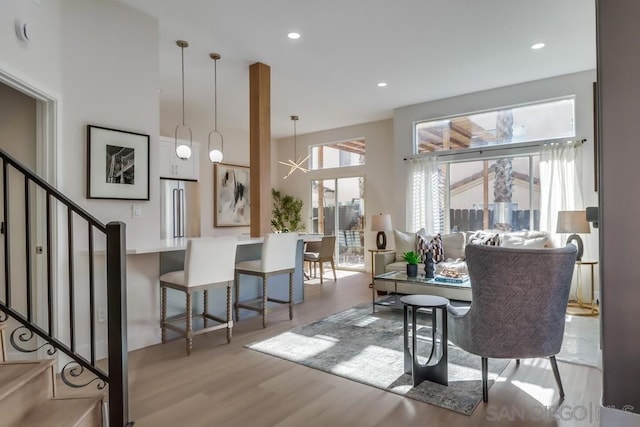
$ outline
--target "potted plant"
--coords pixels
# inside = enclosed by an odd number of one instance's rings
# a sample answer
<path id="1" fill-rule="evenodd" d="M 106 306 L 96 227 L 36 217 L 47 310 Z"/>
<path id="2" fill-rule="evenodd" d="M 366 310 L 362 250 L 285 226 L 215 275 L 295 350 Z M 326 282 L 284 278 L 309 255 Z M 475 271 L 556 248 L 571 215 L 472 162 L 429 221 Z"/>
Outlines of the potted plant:
<path id="1" fill-rule="evenodd" d="M 301 212 L 303 204 L 302 200 L 292 196 L 284 195 L 278 190 L 272 189 L 272 196 L 273 204 L 271 224 L 272 228 L 275 232 L 292 232 L 299 231 L 304 229 L 304 225 L 301 220 Z"/>
<path id="2" fill-rule="evenodd" d="M 414 251 L 410 251 L 402 254 L 402 258 L 407 264 L 406 269 L 406 273 L 408 277 L 417 277 L 417 270 L 418 264 L 420 260 L 420 256 Z"/>

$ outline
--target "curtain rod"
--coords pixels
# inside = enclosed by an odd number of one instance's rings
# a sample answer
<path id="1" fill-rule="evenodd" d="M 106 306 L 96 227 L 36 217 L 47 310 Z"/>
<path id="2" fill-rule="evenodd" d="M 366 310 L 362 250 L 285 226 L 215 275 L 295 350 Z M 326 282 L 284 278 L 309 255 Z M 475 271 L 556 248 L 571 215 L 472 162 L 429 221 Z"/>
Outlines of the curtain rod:
<path id="1" fill-rule="evenodd" d="M 582 139 L 555 139 L 541 140 L 533 142 L 527 142 L 512 144 L 495 145 L 491 146 L 473 147 L 462 149 L 443 151 L 436 151 L 409 156 L 403 158 L 404 161 L 413 160 L 435 156 L 442 157 L 447 157 L 457 155 L 465 155 L 473 153 L 479 153 L 511 149 L 518 149 L 538 147 L 548 144 L 557 143 L 561 143 L 578 142 L 582 144 L 588 140 L 584 138 Z"/>

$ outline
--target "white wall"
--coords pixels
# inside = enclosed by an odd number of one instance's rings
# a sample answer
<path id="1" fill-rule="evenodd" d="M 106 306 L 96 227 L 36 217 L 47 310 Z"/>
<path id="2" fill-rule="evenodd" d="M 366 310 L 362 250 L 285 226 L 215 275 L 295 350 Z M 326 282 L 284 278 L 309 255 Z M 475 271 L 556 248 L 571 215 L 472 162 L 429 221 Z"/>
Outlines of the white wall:
<path id="1" fill-rule="evenodd" d="M 50 0 L 39 2 L 20 0 L 4 0 L 1 7 L 0 20 L 0 69 L 19 79 L 39 88 L 42 92 L 55 96 L 60 93 L 61 76 L 60 39 L 60 20 L 61 0 Z M 32 35 L 32 40 L 28 43 L 19 40 L 16 36 L 15 24 L 21 21 L 28 22 Z"/>
<path id="2" fill-rule="evenodd" d="M 404 192 L 404 183 L 401 188 L 395 187 L 392 181 L 392 164 L 389 160 L 393 154 L 393 120 L 383 120 L 369 123 L 307 134 L 297 135 L 297 146 L 296 150 L 298 155 L 308 152 L 308 147 L 312 145 L 329 143 L 361 138 L 365 138 L 366 150 L 365 165 L 345 168 L 311 171 L 305 175 L 298 171 L 287 179 L 283 179 L 289 168 L 276 163 L 279 160 L 286 161 L 294 156 L 293 137 L 282 139 L 277 142 L 278 149 L 276 158 L 273 162 L 275 168 L 271 172 L 277 176 L 277 188 L 286 194 L 297 197 L 303 200 L 302 218 L 306 225 L 310 227 L 310 185 L 312 180 L 342 177 L 365 176 L 365 221 L 369 222 L 371 214 L 384 213 L 392 213 L 391 195 L 395 192 Z M 375 232 L 368 231 L 365 236 L 365 248 L 375 248 Z M 365 256 L 366 268 L 370 270 L 370 257 Z M 397 218 L 392 216 L 394 227 L 397 223 Z M 302 128 L 302 117 L 298 128 Z M 364 228 L 368 230 L 368 223 Z"/>

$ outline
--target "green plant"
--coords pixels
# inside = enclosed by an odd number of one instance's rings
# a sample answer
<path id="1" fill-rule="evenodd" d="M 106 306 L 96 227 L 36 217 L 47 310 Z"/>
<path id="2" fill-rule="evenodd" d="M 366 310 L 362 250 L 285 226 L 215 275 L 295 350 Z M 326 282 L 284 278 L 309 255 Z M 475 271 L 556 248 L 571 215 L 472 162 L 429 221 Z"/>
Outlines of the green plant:
<path id="1" fill-rule="evenodd" d="M 413 251 L 409 251 L 402 254 L 402 259 L 409 264 L 413 265 L 417 265 L 420 261 L 420 257 L 417 253 Z"/>
<path id="2" fill-rule="evenodd" d="M 301 211 L 303 203 L 302 200 L 288 195 L 284 195 L 278 190 L 272 189 L 272 194 L 273 204 L 271 224 L 274 231 L 285 232 L 299 231 L 304 229 L 304 225 L 301 220 Z"/>

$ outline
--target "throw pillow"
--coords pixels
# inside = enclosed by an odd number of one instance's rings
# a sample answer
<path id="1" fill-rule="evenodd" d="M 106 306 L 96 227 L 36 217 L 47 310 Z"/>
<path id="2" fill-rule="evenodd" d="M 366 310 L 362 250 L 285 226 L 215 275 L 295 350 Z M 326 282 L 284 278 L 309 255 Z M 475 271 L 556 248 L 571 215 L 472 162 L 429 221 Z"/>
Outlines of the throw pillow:
<path id="1" fill-rule="evenodd" d="M 393 230 L 395 246 L 395 258 L 396 262 L 403 261 L 402 256 L 403 253 L 417 250 L 416 239 L 415 233 L 409 232 L 405 232 L 397 230 Z"/>
<path id="2" fill-rule="evenodd" d="M 500 237 L 498 233 L 488 233 L 481 231 L 477 231 L 470 236 L 469 240 L 469 244 L 474 244 L 494 246 L 500 246 Z"/>
<path id="3" fill-rule="evenodd" d="M 431 252 L 433 255 L 433 259 L 434 263 L 438 263 L 444 260 L 444 249 L 441 235 L 439 234 L 430 238 L 421 234 L 417 234 L 418 249 L 418 253 L 422 258 L 423 264 L 426 260 L 426 256 L 427 252 Z"/>
<path id="4" fill-rule="evenodd" d="M 524 238 L 515 236 L 510 236 L 505 234 L 502 239 L 501 246 L 509 248 L 539 249 L 544 249 L 547 242 L 547 237 L 528 238 Z"/>

